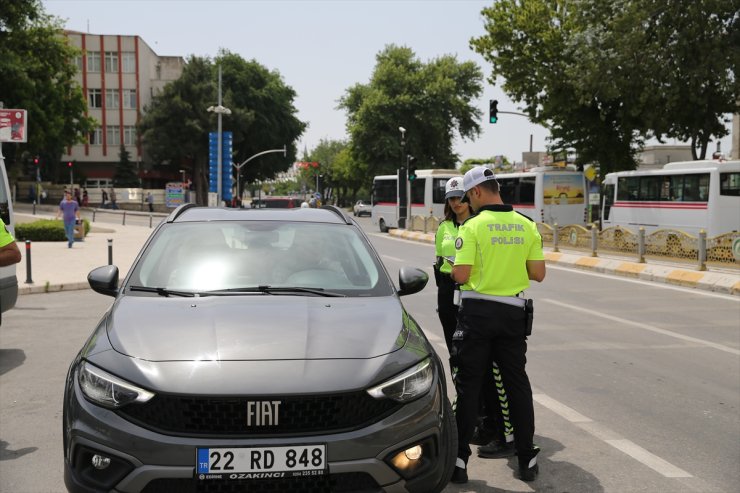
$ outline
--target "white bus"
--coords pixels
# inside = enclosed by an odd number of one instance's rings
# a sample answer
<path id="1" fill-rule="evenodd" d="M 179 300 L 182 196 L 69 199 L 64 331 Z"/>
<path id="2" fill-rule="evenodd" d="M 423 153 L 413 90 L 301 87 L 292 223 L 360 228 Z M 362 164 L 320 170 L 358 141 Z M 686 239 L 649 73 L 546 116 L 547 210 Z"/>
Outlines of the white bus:
<path id="1" fill-rule="evenodd" d="M 658 229 L 676 229 L 696 236 L 703 228 L 709 237 L 740 230 L 740 161 L 703 161 L 667 163 L 662 169 L 642 171 L 626 171 L 607 174 L 603 183 L 603 193 L 601 213 L 602 228 L 617 226 L 629 229 L 635 233 L 642 226 L 648 234 Z"/>
<path id="2" fill-rule="evenodd" d="M 504 203 L 513 206 L 515 210 L 525 215 L 536 222 L 563 226 L 575 224 L 582 225 L 586 223 L 588 214 L 586 181 L 583 172 L 576 171 L 574 166 L 570 168 L 548 167 L 537 167 L 524 172 L 496 174 L 496 178 L 499 183 L 501 197 Z"/>
<path id="3" fill-rule="evenodd" d="M 424 170 L 417 170 L 416 179 L 410 182 L 409 190 L 410 208 L 407 219 L 407 225 L 413 216 L 433 216 L 439 218 L 443 216 L 444 206 L 445 184 L 451 177 L 462 177 L 458 170 L 444 169 L 426 169 Z M 398 228 L 399 211 L 397 175 L 380 175 L 374 177 L 373 183 L 372 206 L 371 216 L 373 224 L 378 226 L 381 232 L 386 232 L 390 228 Z"/>
<path id="4" fill-rule="evenodd" d="M 18 285 L 16 273 L 16 263 L 5 267 L 0 267 L 0 313 L 7 311 L 15 306 L 18 294 Z M 10 232 L 14 235 L 14 224 L 13 204 L 4 160 L 0 150 L 0 192 L 0 216 Z"/>

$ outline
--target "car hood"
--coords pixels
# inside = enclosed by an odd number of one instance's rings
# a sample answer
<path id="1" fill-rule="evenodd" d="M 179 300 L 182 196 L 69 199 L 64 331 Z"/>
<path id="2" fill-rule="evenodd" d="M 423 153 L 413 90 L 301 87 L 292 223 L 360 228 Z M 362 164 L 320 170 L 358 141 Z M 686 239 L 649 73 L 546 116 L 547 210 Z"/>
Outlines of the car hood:
<path id="1" fill-rule="evenodd" d="M 245 296 L 215 296 L 196 298 L 167 298 L 144 296 L 125 296 L 118 299 L 111 310 L 107 331 L 111 345 L 118 352 L 139 359 L 151 361 L 240 361 L 338 359 L 358 359 L 378 357 L 398 349 L 406 341 L 398 341 L 402 326 L 403 311 L 399 300 L 394 296 L 365 298 L 333 298 L 306 296 L 249 295 Z"/>

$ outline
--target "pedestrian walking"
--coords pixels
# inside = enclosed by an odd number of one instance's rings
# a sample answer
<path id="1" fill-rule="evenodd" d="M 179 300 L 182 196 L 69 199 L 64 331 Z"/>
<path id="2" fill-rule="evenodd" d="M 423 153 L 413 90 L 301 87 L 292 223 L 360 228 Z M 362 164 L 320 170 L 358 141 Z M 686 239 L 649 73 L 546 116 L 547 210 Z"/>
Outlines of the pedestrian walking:
<path id="1" fill-rule="evenodd" d="M 82 197 L 82 201 L 81 205 L 84 207 L 87 207 L 89 203 L 89 195 L 87 190 L 85 189 L 87 188 L 83 188 Z"/>
<path id="2" fill-rule="evenodd" d="M 154 211 L 153 206 L 154 199 L 152 193 L 150 192 L 148 192 L 146 197 L 146 201 L 148 205 L 149 212 L 153 212 Z"/>
<path id="3" fill-rule="evenodd" d="M 77 201 L 73 200 L 71 192 L 65 189 L 64 198 L 60 203 L 57 211 L 56 218 L 58 220 L 61 214 L 63 218 L 65 232 L 68 242 L 68 248 L 71 248 L 74 243 L 74 231 L 75 221 L 80 219 L 80 207 Z"/>
<path id="4" fill-rule="evenodd" d="M 74 198 L 76 202 L 80 205 L 82 204 L 81 194 L 80 193 L 80 189 L 78 188 L 74 188 Z"/>
<path id="5" fill-rule="evenodd" d="M 118 208 L 116 200 L 116 194 L 115 190 L 111 186 L 109 195 L 110 201 L 110 208 L 113 209 L 118 209 Z"/>
<path id="6" fill-rule="evenodd" d="M 101 199 L 101 208 L 106 208 L 106 205 L 108 201 L 108 195 L 106 190 L 104 189 L 102 190 Z"/>
<path id="7" fill-rule="evenodd" d="M 455 242 L 456 254 L 451 277 L 461 285 L 461 302 L 456 330 L 453 335 L 451 361 L 458 369 L 455 384 L 457 395 L 456 417 L 459 438 L 457 459 L 452 482 L 463 483 L 468 481 L 467 464 L 471 452 L 469 442 L 475 425 L 481 386 L 484 378 L 490 372 L 494 362 L 498 364 L 510 403 L 520 479 L 532 482 L 538 475 L 537 455 L 540 451 L 534 444 L 534 411 L 531 387 L 526 371 L 527 336 L 532 332 L 533 302 L 523 297 L 523 291 L 529 287 L 530 280 L 543 281 L 546 271 L 541 237 L 534 222 L 503 203 L 494 173 L 486 167 L 474 167 L 463 177 L 464 199 L 470 202 L 476 214 L 461 225 Z"/>
<path id="8" fill-rule="evenodd" d="M 455 243 L 460 225 L 474 213 L 469 203 L 460 201 L 464 193 L 462 177 L 453 177 L 446 182 L 445 190 L 444 220 L 439 224 L 435 237 L 435 248 L 436 262 L 434 267 L 435 279 L 437 286 L 437 311 L 443 330 L 448 352 L 452 352 L 451 344 L 453 334 L 456 329 L 460 290 L 459 286 L 451 277 L 452 265 L 456 251 Z M 498 368 L 494 365 L 491 372 L 484 378 L 480 398 L 478 422 L 470 440 L 471 444 L 479 445 L 478 454 L 486 458 L 502 458 L 514 455 L 513 434 L 508 417 L 508 402 Z M 457 368 L 451 365 L 451 376 L 456 379 Z"/>

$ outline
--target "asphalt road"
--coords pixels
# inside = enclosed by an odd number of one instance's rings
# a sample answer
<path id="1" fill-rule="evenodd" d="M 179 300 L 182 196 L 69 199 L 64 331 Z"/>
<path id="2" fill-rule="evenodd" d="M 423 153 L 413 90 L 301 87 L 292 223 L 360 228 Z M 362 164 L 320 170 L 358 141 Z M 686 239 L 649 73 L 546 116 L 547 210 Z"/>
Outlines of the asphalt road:
<path id="1" fill-rule="evenodd" d="M 535 329 L 529 345 L 529 374 L 534 387 L 537 424 L 536 441 L 540 446 L 540 478 L 530 485 L 514 478 L 514 459 L 471 459 L 469 484 L 446 488 L 451 492 L 556 492 L 581 493 L 616 492 L 735 492 L 740 479 L 740 301 L 732 297 L 551 267 L 546 280 L 529 291 L 536 301 Z M 16 309 L 4 314 L 0 337 L 0 492 L 27 493 L 64 491 L 62 480 L 61 419 L 63 384 L 67 367 L 113 298 L 87 291 L 20 296 Z M 395 280 L 401 265 L 419 266 L 431 273 L 433 247 L 371 232 L 371 238 Z M 433 280 L 422 292 L 402 299 L 442 355 L 447 356 L 436 312 Z M 372 232 L 368 218 L 359 221 Z"/>

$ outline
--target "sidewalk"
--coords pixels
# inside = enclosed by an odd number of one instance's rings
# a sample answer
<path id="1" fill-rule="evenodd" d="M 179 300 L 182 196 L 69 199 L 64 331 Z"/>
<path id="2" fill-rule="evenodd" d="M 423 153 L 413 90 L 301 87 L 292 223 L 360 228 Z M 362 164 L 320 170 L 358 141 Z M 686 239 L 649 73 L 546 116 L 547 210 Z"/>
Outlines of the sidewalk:
<path id="1" fill-rule="evenodd" d="M 650 281 L 661 282 L 674 285 L 711 291 L 740 296 L 740 271 L 730 272 L 717 270 L 699 271 L 694 267 L 677 264 L 657 263 L 641 263 L 614 256 L 591 257 L 577 251 L 563 252 L 553 252 L 551 248 L 545 247 L 545 256 L 547 263 L 608 274 Z M 434 235 L 398 229 L 390 229 L 389 235 L 410 240 L 434 244 Z"/>
<path id="2" fill-rule="evenodd" d="M 113 264 L 119 267 L 121 281 L 126 275 L 136 256 L 153 230 L 146 226 L 112 224 L 99 222 L 91 223 L 91 229 L 83 241 L 75 242 L 72 248 L 67 248 L 67 242 L 31 242 L 31 283 L 27 283 L 27 251 L 24 242 L 18 242 L 23 258 L 17 266 L 17 275 L 20 295 L 25 294 L 51 292 L 65 290 L 88 289 L 87 274 L 94 268 L 108 264 L 108 239 L 112 239 L 112 256 Z M 43 218 L 54 218 L 53 214 L 40 213 L 33 215 L 20 212 L 15 212 L 16 223 L 28 222 Z"/>

